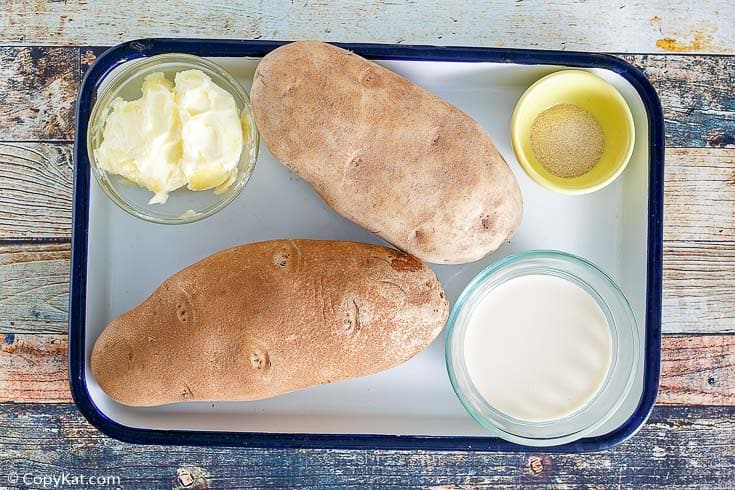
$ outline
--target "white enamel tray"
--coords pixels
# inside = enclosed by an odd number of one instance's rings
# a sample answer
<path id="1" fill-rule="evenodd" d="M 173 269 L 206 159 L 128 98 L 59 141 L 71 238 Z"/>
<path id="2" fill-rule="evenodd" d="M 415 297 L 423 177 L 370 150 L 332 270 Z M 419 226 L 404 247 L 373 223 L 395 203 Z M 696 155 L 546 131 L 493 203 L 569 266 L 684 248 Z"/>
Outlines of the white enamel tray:
<path id="1" fill-rule="evenodd" d="M 77 160 L 77 188 L 75 193 L 74 287 L 86 287 L 86 298 L 72 298 L 71 354 L 72 383 L 76 400 L 87 417 L 107 432 L 127 440 L 215 444 L 369 447 L 503 448 L 463 410 L 446 375 L 443 334 L 426 350 L 403 365 L 373 376 L 321 386 L 257 402 L 181 403 L 162 407 L 130 408 L 114 402 L 103 393 L 86 366 L 93 344 L 108 321 L 141 303 L 167 276 L 219 250 L 249 242 L 291 237 L 291 238 L 338 239 L 383 244 L 383 240 L 336 214 L 306 183 L 279 164 L 263 143 L 252 179 L 237 200 L 212 217 L 190 225 L 164 226 L 137 220 L 114 205 Z M 641 350 L 655 348 L 654 358 L 641 351 L 642 359 L 658 361 L 658 346 L 645 339 L 648 329 L 660 327 L 650 324 L 650 294 L 660 294 L 660 278 L 650 279 L 649 261 L 659 261 L 649 239 L 649 171 L 653 163 L 649 113 L 638 88 L 627 77 L 605 68 L 587 68 L 615 85 L 631 107 L 636 126 L 636 146 L 626 172 L 605 189 L 585 196 L 563 196 L 538 186 L 518 167 L 509 139 L 509 126 L 514 105 L 526 88 L 541 77 L 565 66 L 526 62 L 383 60 L 379 63 L 446 99 L 474 118 L 488 131 L 520 183 L 524 199 L 524 223 L 510 242 L 478 262 L 461 266 L 432 265 L 452 303 L 472 277 L 486 266 L 512 253 L 531 249 L 557 249 L 584 257 L 604 269 L 620 286 L 631 303 L 641 330 Z M 644 394 L 644 369 L 653 369 L 658 378 L 658 367 L 643 362 L 630 397 L 596 436 L 612 433 L 640 414 Z M 249 89 L 258 57 L 210 57 L 234 75 Z M 361 444 L 346 435 L 448 436 L 456 444 L 430 444 L 435 438 L 407 438 L 417 444 L 379 443 L 396 439 L 365 438 Z M 88 185 L 87 220 L 79 187 L 85 170 Z M 86 282 L 81 271 L 80 241 L 86 239 Z M 593 438 L 591 448 L 604 446 L 605 437 Z M 80 141 L 77 150 L 78 161 L 86 153 Z M 332 434 L 340 437 L 308 436 L 309 434 Z M 78 229 L 86 221 L 86 237 Z M 389 51 L 378 58 L 393 57 Z M 222 433 L 235 434 L 230 440 Z M 265 435 L 284 434 L 269 439 Z"/>

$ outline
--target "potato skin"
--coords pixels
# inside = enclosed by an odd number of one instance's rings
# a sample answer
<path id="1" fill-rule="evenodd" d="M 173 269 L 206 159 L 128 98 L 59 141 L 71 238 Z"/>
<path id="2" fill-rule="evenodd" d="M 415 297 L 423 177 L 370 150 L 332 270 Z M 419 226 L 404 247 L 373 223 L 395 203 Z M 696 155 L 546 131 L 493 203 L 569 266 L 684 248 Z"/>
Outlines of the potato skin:
<path id="1" fill-rule="evenodd" d="M 399 251 L 372 245 L 340 241 L 278 240 L 238 246 L 215 254 L 169 277 L 143 304 L 113 320 L 96 341 L 90 362 L 93 375 L 102 389 L 114 400 L 131 406 L 151 406 L 184 401 L 218 401 L 263 399 L 302 388 L 372 374 L 405 362 L 430 344 L 441 330 L 449 314 L 445 293 L 432 271 L 416 258 Z"/>
<path id="2" fill-rule="evenodd" d="M 516 179 L 489 136 L 477 122 L 452 105 L 391 71 L 340 48 L 320 42 L 302 41 L 282 46 L 265 56 L 257 68 L 251 93 L 252 107 L 259 132 L 273 155 L 312 185 L 328 204 L 340 214 L 377 234 L 397 247 L 425 261 L 437 263 L 464 263 L 478 260 L 496 249 L 513 234 L 520 224 L 522 215 L 522 197 Z"/>

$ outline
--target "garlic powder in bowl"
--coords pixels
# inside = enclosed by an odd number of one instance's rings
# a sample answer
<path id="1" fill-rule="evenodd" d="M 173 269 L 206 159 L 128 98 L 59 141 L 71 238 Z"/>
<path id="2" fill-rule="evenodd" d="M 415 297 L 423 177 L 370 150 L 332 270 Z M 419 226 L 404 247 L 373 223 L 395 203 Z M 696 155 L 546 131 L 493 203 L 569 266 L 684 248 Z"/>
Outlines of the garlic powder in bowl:
<path id="1" fill-rule="evenodd" d="M 534 83 L 526 90 L 517 103 L 512 117 L 510 130 L 513 149 L 519 164 L 530 178 L 540 185 L 553 191 L 568 194 L 585 194 L 599 190 L 611 183 L 624 171 L 632 155 L 635 143 L 635 126 L 631 111 L 626 100 L 613 84 L 593 73 L 578 69 L 565 69 L 547 75 Z"/>

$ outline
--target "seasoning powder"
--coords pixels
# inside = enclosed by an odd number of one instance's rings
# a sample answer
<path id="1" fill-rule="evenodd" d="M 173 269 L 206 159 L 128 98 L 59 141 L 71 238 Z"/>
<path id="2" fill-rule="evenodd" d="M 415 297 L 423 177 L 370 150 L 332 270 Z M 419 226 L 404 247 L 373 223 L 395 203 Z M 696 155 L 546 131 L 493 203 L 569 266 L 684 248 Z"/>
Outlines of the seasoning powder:
<path id="1" fill-rule="evenodd" d="M 581 176 L 590 171 L 599 160 L 604 151 L 605 145 L 604 133 L 597 119 L 587 110 L 574 104 L 565 103 L 553 106 L 539 114 L 534 121 L 531 128 L 531 145 L 538 161 L 545 169 L 555 176 L 563 178 L 572 178 Z"/>

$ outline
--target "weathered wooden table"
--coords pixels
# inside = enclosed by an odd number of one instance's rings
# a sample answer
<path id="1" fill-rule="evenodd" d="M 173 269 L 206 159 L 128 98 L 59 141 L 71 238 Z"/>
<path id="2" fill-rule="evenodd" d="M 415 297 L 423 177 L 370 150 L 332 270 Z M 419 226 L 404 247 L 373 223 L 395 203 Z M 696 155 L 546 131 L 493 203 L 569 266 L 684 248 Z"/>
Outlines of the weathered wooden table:
<path id="1" fill-rule="evenodd" d="M 119 477 L 122 488 L 157 488 L 322 487 L 471 488 L 488 485 L 527 486 L 559 485 L 735 487 L 735 181 L 735 58 L 723 55 L 735 50 L 735 13 L 728 0 L 702 0 L 678 7 L 667 1 L 647 2 L 522 1 L 493 6 L 481 1 L 457 3 L 436 0 L 397 2 L 385 0 L 234 2 L 223 0 L 35 1 L 3 1 L 0 18 L 0 487 L 43 487 L 45 476 L 108 475 Z M 335 41 L 500 46 L 616 52 L 646 72 L 662 98 L 667 127 L 663 364 L 659 401 L 648 424 L 630 441 L 607 452 L 577 455 L 305 450 L 259 450 L 134 446 L 109 439 L 87 424 L 71 403 L 66 372 L 66 343 L 74 105 L 80 80 L 99 49 L 128 39 L 153 36 L 295 39 L 314 38 Z"/>

